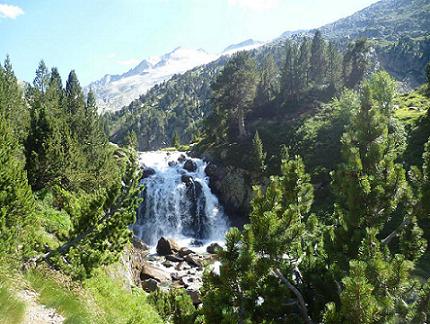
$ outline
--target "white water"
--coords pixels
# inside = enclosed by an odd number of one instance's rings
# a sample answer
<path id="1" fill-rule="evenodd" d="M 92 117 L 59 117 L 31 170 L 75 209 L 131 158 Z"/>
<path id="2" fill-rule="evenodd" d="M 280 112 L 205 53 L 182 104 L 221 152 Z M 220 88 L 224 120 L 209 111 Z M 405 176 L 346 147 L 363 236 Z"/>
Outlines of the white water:
<path id="1" fill-rule="evenodd" d="M 196 240 L 205 245 L 210 242 L 217 241 L 223 241 L 225 233 L 228 227 L 227 219 L 217 198 L 211 191 L 208 184 L 209 180 L 204 171 L 206 166 L 205 162 L 199 159 L 192 159 L 181 152 L 169 152 L 157 151 L 140 153 L 140 163 L 145 169 L 152 168 L 156 173 L 142 180 L 144 201 L 139 209 L 137 219 L 133 228 L 134 234 L 153 247 L 161 236 L 173 238 L 183 244 L 189 245 Z M 193 160 L 198 167 L 195 172 L 189 172 L 184 169 L 184 161 L 177 161 L 181 156 L 185 156 L 185 160 Z M 187 184 L 183 182 L 183 176 L 193 177 Z"/>

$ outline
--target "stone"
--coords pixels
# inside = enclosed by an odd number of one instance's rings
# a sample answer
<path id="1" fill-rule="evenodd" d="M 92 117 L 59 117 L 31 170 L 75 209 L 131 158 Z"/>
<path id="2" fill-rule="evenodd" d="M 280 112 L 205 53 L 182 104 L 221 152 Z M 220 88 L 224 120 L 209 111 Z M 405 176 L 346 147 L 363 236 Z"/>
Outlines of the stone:
<path id="1" fill-rule="evenodd" d="M 173 255 L 167 255 L 165 256 L 166 260 L 173 262 L 183 262 L 184 260 L 181 256 Z"/>
<path id="2" fill-rule="evenodd" d="M 143 170 L 142 179 L 145 179 L 151 176 L 156 174 L 156 171 L 152 168 L 148 167 Z"/>
<path id="3" fill-rule="evenodd" d="M 148 251 L 149 250 L 149 246 L 143 241 L 135 236 L 133 236 L 133 238 L 132 243 L 134 248 L 140 250 L 144 251 Z"/>
<path id="4" fill-rule="evenodd" d="M 195 172 L 197 169 L 197 165 L 193 160 L 189 159 L 185 161 L 183 168 L 189 172 Z"/>
<path id="5" fill-rule="evenodd" d="M 191 254 L 195 254 L 196 253 L 192 250 L 186 247 L 181 248 L 178 252 L 179 256 L 184 257 L 187 255 Z"/>
<path id="6" fill-rule="evenodd" d="M 148 279 L 153 279 L 161 283 L 161 282 L 165 282 L 170 280 L 170 276 L 166 272 L 161 269 L 151 265 L 149 263 L 145 263 L 142 267 L 140 275 L 140 280 L 144 281 Z"/>
<path id="7" fill-rule="evenodd" d="M 206 251 L 210 254 L 216 254 L 218 250 L 222 249 L 222 248 L 218 243 L 214 242 L 215 243 L 211 243 L 208 247 L 207 245 Z"/>
<path id="8" fill-rule="evenodd" d="M 149 278 L 150 279 L 143 280 L 141 284 L 143 289 L 148 293 L 156 291 L 158 288 L 158 283 L 155 279 Z"/>
<path id="9" fill-rule="evenodd" d="M 186 159 L 186 156 L 183 154 L 182 154 L 177 158 L 179 159 L 177 159 L 179 163 L 183 163 Z"/>
<path id="10" fill-rule="evenodd" d="M 177 165 L 177 162 L 175 161 L 169 161 L 168 164 L 169 167 L 173 167 Z"/>
<path id="11" fill-rule="evenodd" d="M 171 239 L 166 239 L 168 238 L 161 237 L 158 242 L 157 245 L 156 249 L 157 253 L 161 256 L 164 256 L 172 254 L 175 252 L 179 251 L 180 247 L 179 247 L 178 243 Z"/>
<path id="12" fill-rule="evenodd" d="M 183 262 L 178 263 L 175 267 L 175 270 L 180 271 L 186 270 L 191 268 L 190 267 L 185 261 Z"/>
<path id="13" fill-rule="evenodd" d="M 200 292 L 198 290 L 188 289 L 187 288 L 187 292 L 188 294 L 191 298 L 194 305 L 198 305 L 202 303 Z"/>
<path id="14" fill-rule="evenodd" d="M 188 255 L 184 257 L 185 260 L 189 265 L 201 268 L 203 267 L 201 262 L 195 257 L 191 255 Z"/>
<path id="15" fill-rule="evenodd" d="M 175 281 L 179 281 L 181 279 L 181 275 L 177 272 L 172 272 L 171 275 L 171 279 Z"/>
<path id="16" fill-rule="evenodd" d="M 167 260 L 162 263 L 164 267 L 169 268 L 173 266 L 174 265 L 170 262 L 172 261 Z"/>
<path id="17" fill-rule="evenodd" d="M 193 185 L 194 181 L 193 177 L 188 175 L 185 175 L 185 174 L 181 176 L 181 181 L 188 187 L 192 185 Z"/>

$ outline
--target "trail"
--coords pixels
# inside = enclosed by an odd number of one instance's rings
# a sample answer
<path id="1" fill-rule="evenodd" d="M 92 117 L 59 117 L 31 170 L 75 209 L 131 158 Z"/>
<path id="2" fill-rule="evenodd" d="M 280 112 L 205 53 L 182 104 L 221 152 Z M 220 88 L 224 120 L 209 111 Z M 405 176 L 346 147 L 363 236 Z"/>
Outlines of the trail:
<path id="1" fill-rule="evenodd" d="M 18 297 L 23 300 L 26 304 L 26 313 L 22 324 L 59 324 L 64 322 L 64 317 L 57 313 L 54 309 L 46 307 L 47 306 L 37 303 L 37 293 L 31 290 L 27 289 L 23 289 L 18 293 Z"/>

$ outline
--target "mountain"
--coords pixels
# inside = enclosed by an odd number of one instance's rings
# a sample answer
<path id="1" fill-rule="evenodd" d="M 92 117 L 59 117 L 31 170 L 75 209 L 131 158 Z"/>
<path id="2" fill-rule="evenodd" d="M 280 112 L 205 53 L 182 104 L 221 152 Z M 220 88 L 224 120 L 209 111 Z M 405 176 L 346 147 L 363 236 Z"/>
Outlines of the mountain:
<path id="1" fill-rule="evenodd" d="M 87 93 L 91 88 L 96 96 L 98 103 L 100 109 L 104 111 L 113 111 L 117 110 L 133 101 L 153 87 L 153 86 L 169 79 L 175 74 L 183 73 L 188 70 L 200 65 L 206 64 L 216 59 L 217 55 L 210 54 L 201 49 L 197 50 L 189 49 L 179 47 L 162 56 L 141 61 L 138 65 L 122 75 L 106 75 L 101 79 L 90 84 L 85 88 Z"/>
<path id="2" fill-rule="evenodd" d="M 416 87 L 425 82 L 424 66 L 430 59 L 430 20 L 429 0 L 383 0 L 350 16 L 320 28 L 325 37 L 333 40 L 344 53 L 349 42 L 357 38 L 367 36 L 372 46 L 372 57 L 376 66 L 386 70 L 399 81 L 404 90 L 408 90 Z M 189 142 L 202 128 L 203 120 L 211 113 L 210 100 L 211 92 L 210 85 L 214 80 L 226 61 L 225 56 L 217 60 L 189 71 L 155 87 L 150 91 L 116 113 L 106 116 L 113 142 L 122 143 L 131 130 L 136 132 L 141 150 L 155 149 L 169 144 L 174 133 L 178 132 L 183 142 Z M 247 46 L 256 46 L 252 50 L 258 61 L 267 53 L 271 52 L 280 67 L 285 57 L 283 45 L 286 39 L 298 40 L 303 36 L 313 35 L 313 31 L 309 30 L 288 31 L 272 42 L 264 44 L 256 44 L 251 40 L 227 47 L 225 52 L 234 51 Z"/>
<path id="3" fill-rule="evenodd" d="M 257 41 L 256 41 L 252 39 L 248 39 L 248 40 L 241 42 L 237 44 L 233 44 L 224 49 L 223 54 L 228 54 L 241 50 L 249 50 L 257 48 L 263 45 L 264 43 L 265 42 Z"/>
<path id="4" fill-rule="evenodd" d="M 168 80 L 175 74 L 181 74 L 198 66 L 206 64 L 217 59 L 222 55 L 230 55 L 239 50 L 250 50 L 264 44 L 261 42 L 255 41 L 250 39 L 241 43 L 232 45 L 228 47 L 220 54 L 210 54 L 202 49 L 197 50 L 178 47 L 172 51 L 160 57 L 154 57 L 141 61 L 138 65 L 127 72 L 120 75 L 106 75 L 101 79 L 90 84 L 85 89 L 85 93 L 92 89 L 96 96 L 98 105 L 101 111 L 116 111 L 129 104 L 140 96 L 146 94 L 146 92 L 154 86 Z"/>

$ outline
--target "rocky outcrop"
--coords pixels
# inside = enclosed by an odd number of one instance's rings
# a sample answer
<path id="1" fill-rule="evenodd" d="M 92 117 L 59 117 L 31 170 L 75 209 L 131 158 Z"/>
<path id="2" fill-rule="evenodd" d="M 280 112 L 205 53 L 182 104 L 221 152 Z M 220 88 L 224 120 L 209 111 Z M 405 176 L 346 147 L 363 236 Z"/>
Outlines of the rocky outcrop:
<path id="1" fill-rule="evenodd" d="M 162 238 L 159 241 L 161 246 L 165 247 L 169 246 L 171 253 L 166 255 L 152 254 L 137 240 L 134 240 L 134 245 L 122 257 L 124 264 L 131 274 L 132 286 L 140 287 L 147 292 L 152 292 L 159 289 L 184 288 L 190 296 L 195 306 L 201 304 L 201 297 L 200 292 L 203 282 L 202 278 L 205 266 L 213 267 L 212 265 L 218 262 L 215 255 L 204 253 L 199 254 L 187 247 L 179 247 L 173 240 Z M 219 247 L 214 244 L 210 249 Z"/>
<path id="2" fill-rule="evenodd" d="M 250 202 L 252 198 L 252 184 L 251 175 L 245 170 L 237 168 L 232 166 L 222 167 L 214 163 L 210 162 L 205 169 L 206 174 L 209 176 L 211 189 L 217 196 L 230 218 L 230 221 L 233 226 L 238 226 L 240 227 L 247 222 L 247 216 L 250 210 Z"/>
<path id="3" fill-rule="evenodd" d="M 178 243 L 171 239 L 166 239 L 168 238 L 161 237 L 157 244 L 156 250 L 159 255 L 164 256 L 172 254 L 175 252 L 179 251 L 180 247 L 179 247 Z"/>

